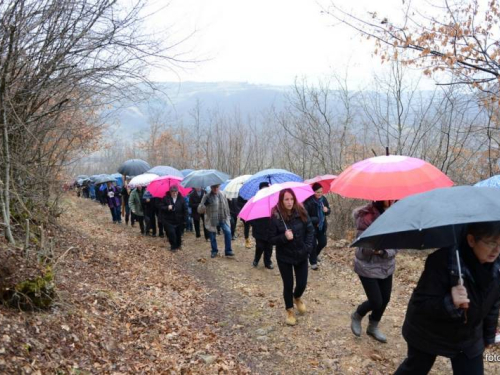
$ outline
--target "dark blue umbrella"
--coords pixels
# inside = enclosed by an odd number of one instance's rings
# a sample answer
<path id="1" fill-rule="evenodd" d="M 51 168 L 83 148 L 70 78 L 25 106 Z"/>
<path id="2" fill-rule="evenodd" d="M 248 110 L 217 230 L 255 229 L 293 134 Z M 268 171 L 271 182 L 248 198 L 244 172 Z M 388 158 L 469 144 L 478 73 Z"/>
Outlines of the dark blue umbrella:
<path id="1" fill-rule="evenodd" d="M 437 248 L 459 244 L 467 224 L 478 222 L 489 222 L 500 221 L 500 189 L 496 188 L 465 186 L 441 188 L 407 197 L 397 202 L 376 219 L 351 246 L 356 246 L 377 249 L 422 249 Z"/>
<path id="2" fill-rule="evenodd" d="M 181 177 L 185 177 L 194 171 L 193 169 L 184 169 L 179 172 L 181 172 L 183 176 Z"/>
<path id="3" fill-rule="evenodd" d="M 293 181 L 296 182 L 303 182 L 303 179 L 299 176 L 293 173 L 283 169 L 266 169 L 255 174 L 244 183 L 239 192 L 239 195 L 246 200 L 248 200 L 256 194 L 259 189 L 259 184 L 263 182 L 267 182 L 271 185 L 273 184 Z"/>
<path id="4" fill-rule="evenodd" d="M 222 172 L 212 169 L 208 170 L 203 170 L 195 171 L 186 176 L 180 184 L 184 187 L 192 187 L 194 188 L 199 187 L 203 188 L 209 186 L 222 184 L 230 178 L 230 176 Z"/>
<path id="5" fill-rule="evenodd" d="M 170 166 L 156 166 L 146 172 L 155 174 L 159 176 L 168 176 L 166 175 L 173 176 L 183 178 L 184 174 L 180 171 Z"/>
<path id="6" fill-rule="evenodd" d="M 103 184 L 109 182 L 116 182 L 116 178 L 111 175 L 102 175 L 96 179 L 94 183 L 97 185 L 98 184 Z"/>
<path id="7" fill-rule="evenodd" d="M 474 185 L 474 186 L 481 187 L 489 187 L 500 188 L 500 175 L 496 175 L 484 180 L 479 182 Z"/>
<path id="8" fill-rule="evenodd" d="M 146 161 L 139 159 L 131 159 L 126 161 L 119 167 L 117 171 L 122 175 L 135 176 L 145 173 L 152 168 L 150 166 Z"/>

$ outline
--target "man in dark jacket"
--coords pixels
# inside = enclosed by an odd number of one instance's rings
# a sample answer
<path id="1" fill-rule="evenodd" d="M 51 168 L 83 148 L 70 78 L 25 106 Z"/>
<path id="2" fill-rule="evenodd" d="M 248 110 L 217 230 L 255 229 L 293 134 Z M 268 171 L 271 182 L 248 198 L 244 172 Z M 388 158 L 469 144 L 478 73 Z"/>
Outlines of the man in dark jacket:
<path id="1" fill-rule="evenodd" d="M 257 267 L 260 260 L 264 253 L 264 262 L 265 268 L 270 269 L 274 268 L 273 264 L 271 260 L 273 249 L 273 245 L 269 241 L 269 230 L 271 223 L 271 218 L 262 218 L 254 220 L 248 222 L 252 228 L 252 235 L 256 240 L 254 261 L 253 262 L 253 267 Z M 261 182 L 259 186 L 259 190 L 269 186 L 269 183 L 265 182 Z"/>
<path id="2" fill-rule="evenodd" d="M 179 194 L 177 185 L 174 185 L 170 187 L 169 191 L 163 199 L 161 205 L 160 204 L 162 221 L 167 231 L 167 235 L 170 245 L 170 251 L 176 251 L 180 249 L 182 244 L 182 235 L 187 216 L 187 207 L 184 198 Z"/>
<path id="3" fill-rule="evenodd" d="M 459 250 L 462 275 L 462 284 L 460 281 L 455 247 L 442 248 L 428 257 L 421 277 L 410 299 L 403 327 L 403 335 L 408 345 L 408 356 L 396 371 L 396 375 L 409 374 L 427 374 L 431 369 L 438 355 L 450 358 L 454 374 L 483 374 L 483 354 L 485 347 L 492 345 L 495 341 L 495 334 L 499 316 L 500 296 L 500 226 L 498 222 L 468 224 L 467 236 L 462 242 Z"/>
<path id="4" fill-rule="evenodd" d="M 107 182 L 107 186 L 105 192 L 105 196 L 112 215 L 113 223 L 117 224 L 121 222 L 121 217 L 120 213 L 121 207 L 121 195 L 119 189 L 115 186 L 114 186 L 112 182 Z"/>
<path id="5" fill-rule="evenodd" d="M 198 188 L 194 188 L 189 195 L 189 205 L 192 210 L 192 216 L 195 229 L 196 238 L 201 238 L 200 227 L 200 219 L 203 223 L 204 238 L 208 241 L 209 237 L 208 231 L 206 229 L 204 223 L 204 215 L 198 214 L 198 207 L 203 197 L 206 193 L 204 189 Z"/>

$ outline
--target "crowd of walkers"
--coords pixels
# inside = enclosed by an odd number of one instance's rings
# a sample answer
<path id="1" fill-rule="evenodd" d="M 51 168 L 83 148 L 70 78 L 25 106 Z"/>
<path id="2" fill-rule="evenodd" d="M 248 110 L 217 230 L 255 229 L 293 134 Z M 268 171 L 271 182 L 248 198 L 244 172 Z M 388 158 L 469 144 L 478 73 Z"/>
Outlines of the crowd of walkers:
<path id="1" fill-rule="evenodd" d="M 454 374 L 480 374 L 484 373 L 482 357 L 485 347 L 494 344 L 500 304 L 500 223 L 470 224 L 460 246 L 461 268 L 460 274 L 451 247 L 441 248 L 428 257 L 424 270 L 409 302 L 403 327 L 403 335 L 408 345 L 407 357 L 397 370 L 396 374 L 425 374 L 429 372 L 437 356 L 443 356 L 451 359 Z M 241 198 L 227 199 L 219 185 L 210 186 L 209 191 L 195 187 L 187 196 L 182 196 L 177 186 L 172 185 L 163 198 L 156 198 L 140 186 L 130 190 L 126 181 L 121 188 L 109 181 L 103 189 L 92 192 L 96 200 L 108 205 L 114 223 L 138 224 L 141 235 L 167 237 L 172 252 L 182 249 L 182 238 L 185 231 L 194 229 L 195 236 L 210 242 L 211 257 L 215 258 L 219 255 L 218 234 L 224 241 L 224 256 L 235 257 L 232 242 L 235 238 L 238 215 L 246 201 Z M 315 194 L 300 204 L 292 188 L 280 190 L 278 202 L 269 217 L 243 222 L 245 246 L 250 247 L 250 229 L 255 242 L 254 267 L 258 267 L 261 258 L 266 269 L 273 269 L 272 254 L 275 247 L 275 256 L 283 285 L 283 298 L 286 311 L 285 324 L 293 326 L 297 324 L 295 309 L 302 315 L 308 311 L 302 297 L 306 289 L 309 269 L 318 270 L 322 251 L 327 245 L 328 217 L 331 211 L 328 201 L 323 194 L 322 184 L 316 183 L 311 186 Z M 397 249 L 377 250 L 359 247 L 354 252 L 354 271 L 358 276 L 367 298 L 352 312 L 350 328 L 356 337 L 362 336 L 363 318 L 369 314 L 366 333 L 382 344 L 388 341 L 379 324 L 390 301 Z M 354 210 L 353 217 L 358 237 L 392 205 L 393 201 L 374 201 Z M 90 189 L 79 192 L 84 197 L 91 197 Z M 259 184 L 259 189 L 269 187 L 267 182 Z"/>

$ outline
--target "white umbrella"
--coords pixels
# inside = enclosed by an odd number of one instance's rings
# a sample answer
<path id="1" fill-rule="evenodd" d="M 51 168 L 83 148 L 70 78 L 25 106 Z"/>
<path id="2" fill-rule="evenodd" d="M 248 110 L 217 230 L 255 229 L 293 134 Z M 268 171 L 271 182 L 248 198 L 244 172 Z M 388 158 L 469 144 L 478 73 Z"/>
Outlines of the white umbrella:
<path id="1" fill-rule="evenodd" d="M 150 182 L 159 177 L 157 174 L 149 173 L 144 173 L 134 177 L 129 183 L 128 186 L 131 188 L 135 188 L 138 186 L 144 186 L 142 187 L 148 186 Z"/>
<path id="2" fill-rule="evenodd" d="M 239 191 L 242 186 L 252 175 L 242 175 L 231 180 L 226 186 L 223 190 L 225 194 L 227 199 L 231 199 L 236 198 L 238 197 Z"/>

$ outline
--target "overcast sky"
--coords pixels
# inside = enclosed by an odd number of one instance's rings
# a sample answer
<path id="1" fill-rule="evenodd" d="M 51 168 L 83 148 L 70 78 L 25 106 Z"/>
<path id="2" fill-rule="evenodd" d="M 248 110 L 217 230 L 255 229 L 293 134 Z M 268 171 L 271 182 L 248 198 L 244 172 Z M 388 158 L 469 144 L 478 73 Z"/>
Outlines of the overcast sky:
<path id="1" fill-rule="evenodd" d="M 182 70 L 177 69 L 177 76 L 167 71 L 154 70 L 151 77 L 157 81 L 199 81 L 203 82 L 232 81 L 278 85 L 288 85 L 293 83 L 295 78 L 304 76 L 313 82 L 326 77 L 334 71 L 342 75 L 347 71 L 353 85 L 361 85 L 371 79 L 373 71 L 380 71 L 380 59 L 372 56 L 373 45 L 370 41 L 362 40 L 361 36 L 345 26 L 337 25 L 331 17 L 321 13 L 321 4 L 328 4 L 327 0 L 171 0 L 168 6 L 156 12 L 151 22 L 155 25 L 168 26 L 174 38 L 180 38 L 195 30 L 195 34 L 179 48 L 189 52 L 186 57 L 198 59 L 199 63 Z M 344 7 L 349 6 L 364 15 L 375 7 L 379 13 L 390 14 L 400 4 L 400 0 L 353 0 L 341 2 Z"/>

